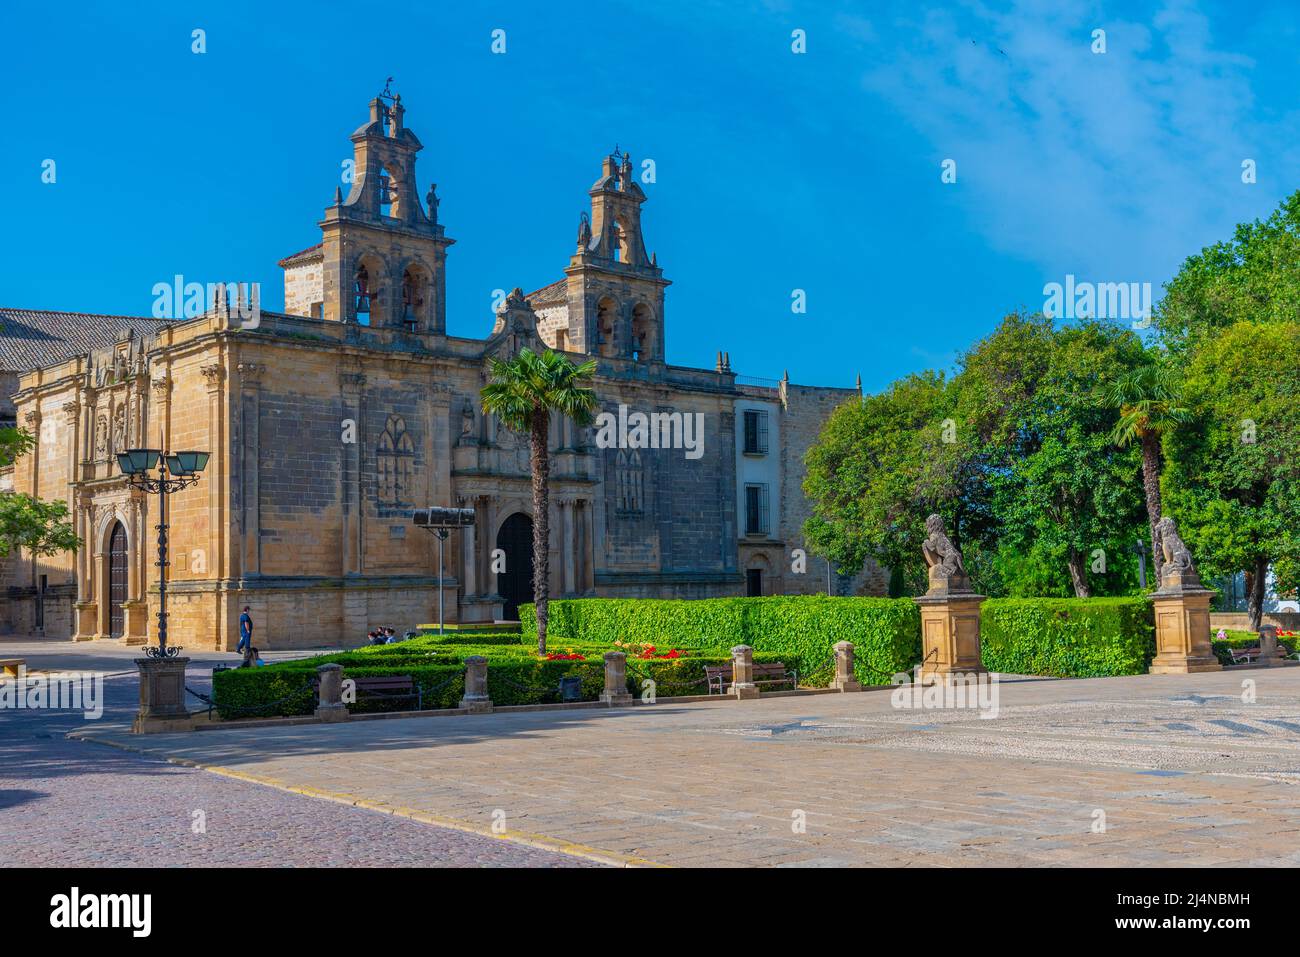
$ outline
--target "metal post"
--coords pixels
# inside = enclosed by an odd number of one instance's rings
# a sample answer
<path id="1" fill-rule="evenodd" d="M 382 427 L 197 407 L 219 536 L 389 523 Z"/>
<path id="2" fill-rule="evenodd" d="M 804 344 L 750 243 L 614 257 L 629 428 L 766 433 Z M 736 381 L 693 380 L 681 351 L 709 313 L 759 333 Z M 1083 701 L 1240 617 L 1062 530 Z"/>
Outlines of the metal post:
<path id="1" fill-rule="evenodd" d="M 449 533 L 446 528 L 438 528 L 436 532 L 439 544 L 439 574 L 438 578 L 439 636 L 445 634 L 444 623 L 444 592 L 443 587 L 444 565 L 444 543 Z"/>
<path id="2" fill-rule="evenodd" d="M 160 523 L 157 527 L 158 533 L 158 564 L 160 576 L 159 583 L 160 589 L 158 619 L 158 634 L 160 655 L 166 658 L 167 640 L 166 580 L 167 554 L 167 505 L 168 483 L 164 477 L 165 459 L 160 458 L 159 467 Z"/>

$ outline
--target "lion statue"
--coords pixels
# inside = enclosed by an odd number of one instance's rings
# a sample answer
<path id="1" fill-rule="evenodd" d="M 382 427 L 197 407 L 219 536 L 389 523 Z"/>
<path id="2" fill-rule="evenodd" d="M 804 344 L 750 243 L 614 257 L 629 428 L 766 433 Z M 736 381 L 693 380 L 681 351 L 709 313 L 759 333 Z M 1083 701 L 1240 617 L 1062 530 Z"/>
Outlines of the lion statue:
<path id="1" fill-rule="evenodd" d="M 947 536 L 942 519 L 938 514 L 928 516 L 926 523 L 927 538 L 922 542 L 922 551 L 929 569 L 929 576 L 932 592 L 945 590 L 950 591 L 962 591 L 969 585 L 961 553 Z"/>
<path id="2" fill-rule="evenodd" d="M 1156 527 L 1161 550 L 1160 579 L 1161 587 L 1176 587 L 1182 585 L 1199 585 L 1199 579 L 1189 550 L 1178 534 L 1174 520 L 1167 516 L 1160 519 Z"/>

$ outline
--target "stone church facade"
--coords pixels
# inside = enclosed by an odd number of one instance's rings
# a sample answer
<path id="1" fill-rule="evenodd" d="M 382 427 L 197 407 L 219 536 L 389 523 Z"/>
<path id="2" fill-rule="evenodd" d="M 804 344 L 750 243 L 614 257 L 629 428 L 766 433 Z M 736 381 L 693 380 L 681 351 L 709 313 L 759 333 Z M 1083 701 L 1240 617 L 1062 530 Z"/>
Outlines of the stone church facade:
<path id="1" fill-rule="evenodd" d="M 83 547 L 74 554 L 10 557 L 0 626 L 10 631 L 142 643 L 155 637 L 157 499 L 131 489 L 118 470 L 114 454 L 132 447 L 210 450 L 211 460 L 199 483 L 169 498 L 168 634 L 190 648 L 234 649 L 240 608 L 249 604 L 266 648 L 355 643 L 375 624 L 404 629 L 436 618 L 439 586 L 437 540 L 411 524 L 411 510 L 433 504 L 474 508 L 477 523 L 447 540 L 442 590 L 449 620 L 487 621 L 510 617 L 531 595 L 531 501 L 527 441 L 483 414 L 478 393 L 488 380 L 490 359 L 545 346 L 599 362 L 594 387 L 603 409 L 703 415 L 705 453 L 694 459 L 679 449 L 597 447 L 593 431 L 557 419 L 553 426 L 551 594 L 561 596 L 702 597 L 827 591 L 825 564 L 809 556 L 806 574 L 791 573 L 791 551 L 802 544 L 802 455 L 833 408 L 860 392 L 739 379 L 722 353 L 714 370 L 680 367 L 665 362 L 665 277 L 641 234 L 642 193 L 626 155 L 606 156 L 562 278 L 527 296 L 517 289 L 500 305 L 484 340 L 446 335 L 447 237 L 432 188 L 421 203 L 414 169 L 421 142 L 405 124 L 401 97 L 371 101 L 369 121 L 353 133 L 355 179 L 324 212 L 321 243 L 283 260 L 286 312 L 253 314 L 228 288 L 218 286 L 203 316 L 170 322 L 130 319 L 101 345 L 22 372 L 13 399 L 17 419 L 37 440 L 4 480 L 15 490 L 68 501 Z M 831 583 L 839 593 L 883 594 L 886 576 L 874 567 Z M 26 312 L 33 323 L 67 314 Z"/>

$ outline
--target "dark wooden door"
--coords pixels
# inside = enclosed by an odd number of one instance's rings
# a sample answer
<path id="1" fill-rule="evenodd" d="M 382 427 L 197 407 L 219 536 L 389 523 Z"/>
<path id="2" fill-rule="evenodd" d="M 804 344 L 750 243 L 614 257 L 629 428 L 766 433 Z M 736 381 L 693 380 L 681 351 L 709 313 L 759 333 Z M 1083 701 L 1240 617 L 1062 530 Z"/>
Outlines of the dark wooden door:
<path id="1" fill-rule="evenodd" d="M 496 547 L 505 553 L 505 570 L 497 576 L 497 590 L 504 600 L 503 615 L 506 620 L 518 620 L 519 605 L 534 601 L 533 523 L 530 517 L 522 513 L 515 513 L 506 520 L 498 533 Z"/>
<path id="2" fill-rule="evenodd" d="M 110 539 L 109 580 L 110 633 L 113 638 L 121 638 L 124 633 L 124 620 L 122 604 L 127 598 L 128 560 L 126 532 L 119 521 L 114 527 Z"/>

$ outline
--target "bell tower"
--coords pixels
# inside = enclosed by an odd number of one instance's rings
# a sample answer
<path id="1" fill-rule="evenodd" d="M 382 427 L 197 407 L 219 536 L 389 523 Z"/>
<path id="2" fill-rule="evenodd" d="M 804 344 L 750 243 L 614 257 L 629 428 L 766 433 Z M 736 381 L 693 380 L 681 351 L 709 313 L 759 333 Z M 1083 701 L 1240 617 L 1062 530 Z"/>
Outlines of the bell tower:
<path id="1" fill-rule="evenodd" d="M 453 244 L 438 221 L 436 184 L 429 188 L 424 206 L 419 199 L 415 168 L 416 154 L 423 148 L 417 136 L 404 126 L 404 110 L 400 95 L 393 95 L 387 87 L 369 103 L 369 121 L 350 135 L 354 146 L 351 188 L 345 199 L 340 188 L 319 225 L 322 229 L 323 319 L 415 333 L 446 334 L 445 256 L 447 247 Z"/>
<path id="2" fill-rule="evenodd" d="M 630 155 L 616 150 L 602 160 L 601 176 L 591 188 L 591 214 L 580 219 L 576 249 L 565 272 L 568 279 L 568 340 L 572 350 L 605 357 L 662 363 L 664 358 L 664 291 L 669 282 L 663 279 L 655 257 L 646 251 L 641 226 L 641 207 L 647 198 L 634 177 Z"/>

